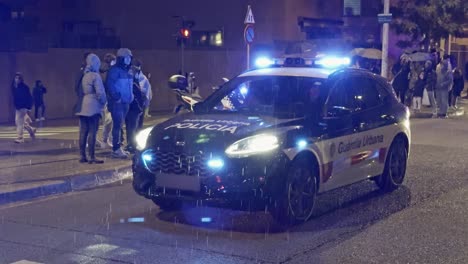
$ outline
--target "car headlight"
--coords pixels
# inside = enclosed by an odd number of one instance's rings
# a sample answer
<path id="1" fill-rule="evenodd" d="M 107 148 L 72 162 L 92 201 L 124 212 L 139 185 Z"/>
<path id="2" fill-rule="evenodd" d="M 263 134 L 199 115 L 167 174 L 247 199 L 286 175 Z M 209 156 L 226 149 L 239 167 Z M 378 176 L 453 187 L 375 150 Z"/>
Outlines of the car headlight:
<path id="1" fill-rule="evenodd" d="M 138 146 L 136 146 L 138 150 L 143 150 L 146 146 L 147 140 L 150 133 L 153 128 L 154 127 L 150 127 L 145 129 L 144 129 L 137 133 L 136 138 L 135 136 L 136 145 Z"/>
<path id="2" fill-rule="evenodd" d="M 256 154 L 267 152 L 276 149 L 279 145 L 278 139 L 275 135 L 261 134 L 250 137 L 245 138 L 234 143 L 227 148 L 225 152 L 227 156 L 232 157 L 244 157 Z"/>

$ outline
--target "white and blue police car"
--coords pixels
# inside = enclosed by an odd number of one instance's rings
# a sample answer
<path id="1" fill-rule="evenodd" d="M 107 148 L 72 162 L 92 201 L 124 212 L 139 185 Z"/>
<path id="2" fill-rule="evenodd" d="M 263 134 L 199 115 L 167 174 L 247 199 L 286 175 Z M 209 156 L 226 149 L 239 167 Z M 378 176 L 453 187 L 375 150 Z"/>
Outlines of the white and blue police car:
<path id="1" fill-rule="evenodd" d="M 137 134 L 138 150 L 133 159 L 133 187 L 137 193 L 154 201 L 163 210 L 175 210 L 185 202 L 202 201 L 208 204 L 233 206 L 239 202 L 252 202 L 267 206 L 272 214 L 280 223 L 287 224 L 303 222 L 311 217 L 318 194 L 371 178 L 382 190 L 391 191 L 399 187 L 404 181 L 410 146 L 409 110 L 397 100 L 390 84 L 383 78 L 365 70 L 346 67 L 350 60 L 346 58 L 321 57 L 312 59 L 288 58 L 272 60 L 264 59 L 258 61 L 261 67 L 243 73 L 228 82 L 202 102 L 195 105 L 194 112 L 177 116 Z"/>

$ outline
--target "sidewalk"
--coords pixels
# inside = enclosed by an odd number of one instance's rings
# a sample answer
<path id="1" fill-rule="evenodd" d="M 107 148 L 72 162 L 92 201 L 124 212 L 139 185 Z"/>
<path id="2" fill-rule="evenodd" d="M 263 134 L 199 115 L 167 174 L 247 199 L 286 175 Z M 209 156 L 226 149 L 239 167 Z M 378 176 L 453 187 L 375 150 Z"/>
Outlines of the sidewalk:
<path id="1" fill-rule="evenodd" d="M 457 117 L 465 115 L 465 111 L 468 107 L 468 100 L 466 99 L 460 99 L 458 105 L 458 109 L 454 110 L 453 109 L 449 109 L 448 114 L 449 117 Z M 411 114 L 411 118 L 432 118 L 433 114 L 431 108 L 429 107 L 423 106 L 420 112 L 412 112 Z"/>
<path id="2" fill-rule="evenodd" d="M 78 162 L 78 129 L 76 119 L 44 121 L 34 141 L 27 137 L 24 144 L 15 144 L 13 140 L 15 131 L 13 127 L 0 126 L 0 205 L 50 195 L 93 188 L 131 178 L 131 159 L 124 160 L 112 159 L 110 155 L 112 149 L 96 149 L 97 158 L 105 160 L 105 164 L 82 164 Z M 167 119 L 171 115 L 159 115 L 145 120 L 145 126 L 153 125 Z M 33 124 L 37 127 L 42 124 Z M 98 136 L 102 134 L 100 129 Z"/>

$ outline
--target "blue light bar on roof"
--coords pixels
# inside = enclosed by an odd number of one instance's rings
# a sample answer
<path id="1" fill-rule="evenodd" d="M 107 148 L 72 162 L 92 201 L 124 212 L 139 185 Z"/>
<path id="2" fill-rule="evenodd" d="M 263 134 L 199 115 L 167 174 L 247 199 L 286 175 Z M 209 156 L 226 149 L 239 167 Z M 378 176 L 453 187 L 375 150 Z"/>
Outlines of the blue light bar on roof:
<path id="1" fill-rule="evenodd" d="M 336 68 L 350 65 L 351 61 L 350 58 L 346 57 L 324 57 L 315 61 L 315 65 L 318 65 L 327 68 Z"/>
<path id="2" fill-rule="evenodd" d="M 257 59 L 256 59 L 255 63 L 256 67 L 261 68 L 265 68 L 271 66 L 275 63 L 272 59 L 265 57 L 261 57 Z"/>

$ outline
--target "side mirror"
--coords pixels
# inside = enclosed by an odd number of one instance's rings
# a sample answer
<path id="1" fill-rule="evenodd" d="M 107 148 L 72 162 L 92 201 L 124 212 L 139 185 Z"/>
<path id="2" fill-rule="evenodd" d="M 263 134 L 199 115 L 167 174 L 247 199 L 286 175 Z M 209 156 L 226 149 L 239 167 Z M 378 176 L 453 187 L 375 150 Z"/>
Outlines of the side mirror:
<path id="1" fill-rule="evenodd" d="M 185 90 L 188 86 L 187 78 L 185 76 L 179 75 L 174 75 L 170 77 L 168 81 L 168 86 L 172 89 L 174 89 Z"/>
<path id="2" fill-rule="evenodd" d="M 330 117 L 341 117 L 349 115 L 352 113 L 351 109 L 345 107 L 339 106 L 333 106 L 327 110 L 327 116 Z"/>

